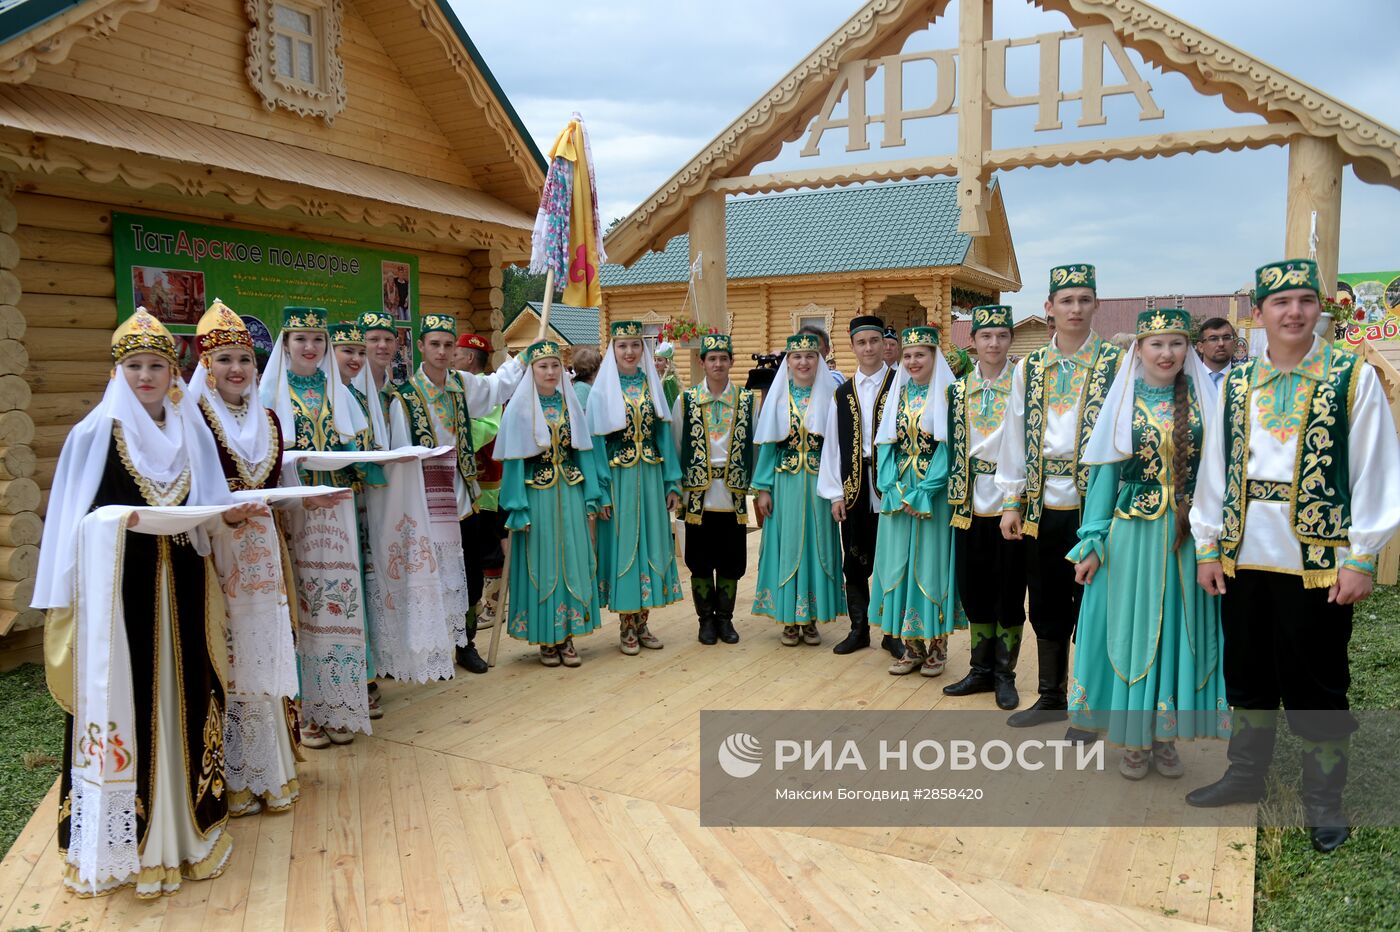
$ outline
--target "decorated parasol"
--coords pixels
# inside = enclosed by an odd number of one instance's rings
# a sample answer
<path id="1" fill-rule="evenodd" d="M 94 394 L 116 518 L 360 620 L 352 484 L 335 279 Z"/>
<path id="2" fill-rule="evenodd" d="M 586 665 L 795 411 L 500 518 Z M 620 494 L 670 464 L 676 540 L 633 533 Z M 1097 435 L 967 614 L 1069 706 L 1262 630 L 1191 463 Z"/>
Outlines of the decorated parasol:
<path id="1" fill-rule="evenodd" d="M 545 339 L 556 280 L 565 282 L 563 299 L 566 304 L 583 307 L 601 306 L 601 290 L 598 278 L 599 268 L 605 260 L 597 204 L 596 183 L 590 147 L 582 117 L 576 111 L 551 148 L 549 167 L 532 235 L 531 274 L 546 273 L 546 284 L 538 339 Z"/>

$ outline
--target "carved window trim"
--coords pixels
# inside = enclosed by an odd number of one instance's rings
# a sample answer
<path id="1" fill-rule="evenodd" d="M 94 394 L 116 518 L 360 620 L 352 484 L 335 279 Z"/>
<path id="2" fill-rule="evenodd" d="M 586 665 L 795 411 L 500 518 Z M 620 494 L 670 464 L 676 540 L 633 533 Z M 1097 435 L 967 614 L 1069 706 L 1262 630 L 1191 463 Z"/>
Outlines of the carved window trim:
<path id="1" fill-rule="evenodd" d="M 343 62 L 339 54 L 344 0 L 245 0 L 245 10 L 250 22 L 247 43 L 246 75 L 268 111 L 275 111 L 279 106 L 303 116 L 321 117 L 329 126 L 346 104 Z M 317 79 L 311 84 L 277 72 L 275 9 L 278 4 L 306 14 L 313 20 Z"/>
<path id="2" fill-rule="evenodd" d="M 816 318 L 820 317 L 824 321 L 822 325 L 830 340 L 834 323 L 834 307 L 822 306 L 812 302 L 791 311 L 790 315 L 791 325 L 791 333 L 798 333 L 805 319 Z"/>

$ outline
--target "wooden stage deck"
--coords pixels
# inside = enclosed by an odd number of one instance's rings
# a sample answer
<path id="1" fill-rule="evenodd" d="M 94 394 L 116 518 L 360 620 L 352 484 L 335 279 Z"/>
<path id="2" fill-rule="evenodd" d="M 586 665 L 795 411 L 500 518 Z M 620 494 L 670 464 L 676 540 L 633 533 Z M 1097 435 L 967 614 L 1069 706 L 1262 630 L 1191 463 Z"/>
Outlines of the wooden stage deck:
<path id="1" fill-rule="evenodd" d="M 967 634 L 955 635 L 948 672 L 939 679 L 887 676 L 887 654 L 872 649 L 852 658 L 830 653 L 839 627 L 825 629 L 823 647 L 781 648 L 774 625 L 740 618 L 741 644 L 701 647 L 687 604 L 652 615 L 666 649 L 629 658 L 617 652 L 615 619 L 581 642 L 583 667 L 545 669 L 529 648 L 504 637 L 495 671 L 428 686 L 385 685 L 386 718 L 348 747 L 309 752 L 301 771 L 303 796 L 291 813 L 233 820 L 234 852 L 225 874 L 151 903 L 126 893 L 87 901 L 62 893 L 54 834 L 56 790 L 51 792 L 0 867 L 0 928 L 271 930 L 509 928 L 515 929 L 860 928 L 1163 929 L 1201 924 L 1247 930 L 1252 918 L 1255 832 L 1251 829 L 705 829 L 697 821 L 699 710 L 735 708 L 985 708 L 989 697 L 951 700 L 940 690 L 967 670 Z M 1027 650 L 1020 673 L 1024 701 L 1035 679 L 1034 650 Z M 1133 790 L 1179 792 L 1187 786 L 1153 777 Z M 757 534 L 750 535 L 750 567 L 756 567 Z M 753 597 L 751 577 L 740 599 Z"/>

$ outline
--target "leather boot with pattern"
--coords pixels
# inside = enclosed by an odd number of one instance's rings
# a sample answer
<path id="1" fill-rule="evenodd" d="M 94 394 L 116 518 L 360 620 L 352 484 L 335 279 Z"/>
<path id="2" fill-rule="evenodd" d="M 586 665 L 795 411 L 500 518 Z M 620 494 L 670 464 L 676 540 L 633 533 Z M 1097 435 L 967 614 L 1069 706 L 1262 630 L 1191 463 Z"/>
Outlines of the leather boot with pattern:
<path id="1" fill-rule="evenodd" d="M 620 649 L 623 654 L 630 656 L 634 656 L 640 653 L 640 644 L 637 632 L 638 620 L 638 615 L 634 613 L 625 613 L 620 615 L 619 627 Z"/>
<path id="2" fill-rule="evenodd" d="M 921 668 L 926 658 L 925 648 L 922 640 L 912 639 L 903 641 L 904 650 L 902 656 L 897 659 L 889 666 L 888 671 L 891 675 L 901 676 L 910 674 Z"/>
<path id="3" fill-rule="evenodd" d="M 1227 751 L 1229 763 L 1226 771 L 1218 781 L 1186 793 L 1186 802 L 1193 807 L 1210 808 L 1241 803 L 1258 803 L 1266 794 L 1266 778 L 1272 760 L 1276 738 L 1276 713 L 1247 710 L 1237 710 L 1232 717 L 1232 732 Z"/>
<path id="4" fill-rule="evenodd" d="M 1008 628 L 998 625 L 994 642 L 994 683 L 996 704 L 1000 709 L 1008 711 L 1016 709 L 1019 704 L 1020 699 L 1016 684 L 1016 670 L 1022 635 L 1023 625 L 1016 625 Z"/>
<path id="5" fill-rule="evenodd" d="M 1342 803 L 1348 772 L 1347 740 L 1319 742 L 1303 741 L 1302 768 L 1302 797 L 1311 843 L 1315 850 L 1321 853 L 1329 853 L 1343 844 L 1351 835 Z"/>
<path id="6" fill-rule="evenodd" d="M 716 577 L 714 600 L 715 614 L 720 640 L 727 644 L 739 643 L 739 635 L 734 626 L 733 621 L 737 597 L 738 580 Z"/>
<path id="7" fill-rule="evenodd" d="M 652 650 L 661 650 L 664 646 L 663 642 L 648 628 L 649 609 L 643 609 L 640 614 L 636 633 L 641 647 Z"/>
<path id="8" fill-rule="evenodd" d="M 1029 708 L 1008 716 L 1007 724 L 1013 727 L 1029 727 L 1048 722 L 1067 720 L 1067 690 L 1069 642 L 1037 637 L 1039 698 Z"/>
<path id="9" fill-rule="evenodd" d="M 699 626 L 698 641 L 706 646 L 717 644 L 719 635 L 715 602 L 715 589 L 713 580 L 693 575 L 691 581 L 692 600 L 697 614 Z"/>
<path id="10" fill-rule="evenodd" d="M 474 644 L 477 628 L 477 617 L 476 608 L 474 607 L 467 612 L 466 623 L 467 645 L 456 649 L 456 663 L 467 671 L 474 674 L 483 674 L 489 671 L 489 665 L 478 653 Z"/>
<path id="11" fill-rule="evenodd" d="M 962 696 L 988 692 L 994 690 L 993 663 L 996 640 L 994 634 L 995 626 L 987 624 L 971 624 L 970 628 L 971 656 L 969 672 L 964 678 L 943 688 L 944 694 L 951 696 Z"/>

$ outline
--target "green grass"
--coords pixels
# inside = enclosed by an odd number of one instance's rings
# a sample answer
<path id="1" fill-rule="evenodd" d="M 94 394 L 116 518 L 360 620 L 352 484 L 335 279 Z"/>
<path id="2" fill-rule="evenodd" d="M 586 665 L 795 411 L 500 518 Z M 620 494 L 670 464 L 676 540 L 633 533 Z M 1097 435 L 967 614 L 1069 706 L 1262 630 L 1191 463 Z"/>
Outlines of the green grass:
<path id="1" fill-rule="evenodd" d="M 1327 856 L 1312 851 L 1305 829 L 1260 828 L 1257 838 L 1255 920 L 1256 930 L 1309 930 L 1400 929 L 1400 828 L 1356 828 L 1350 841 Z M 1383 587 L 1356 610 L 1351 648 L 1351 704 L 1358 709 L 1400 710 L 1400 587 Z M 1297 743 L 1281 730 L 1276 761 L 1289 771 L 1298 751 Z M 1275 805 L 1297 805 L 1295 790 L 1288 788 L 1295 798 L 1275 801 Z"/>
<path id="2" fill-rule="evenodd" d="M 63 740 L 63 713 L 50 697 L 46 689 L 43 666 L 26 664 L 0 675 L 0 856 L 7 852 L 59 773 Z"/>

